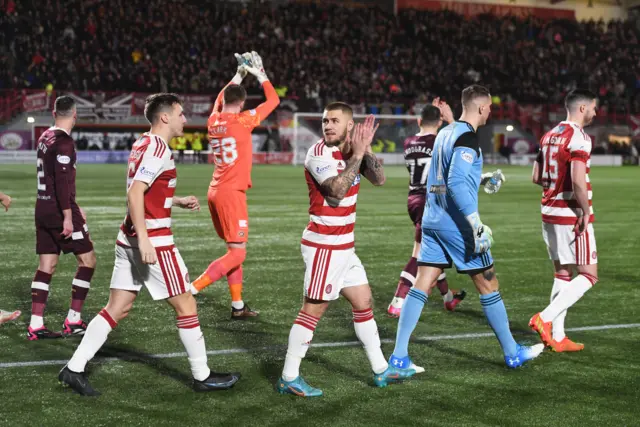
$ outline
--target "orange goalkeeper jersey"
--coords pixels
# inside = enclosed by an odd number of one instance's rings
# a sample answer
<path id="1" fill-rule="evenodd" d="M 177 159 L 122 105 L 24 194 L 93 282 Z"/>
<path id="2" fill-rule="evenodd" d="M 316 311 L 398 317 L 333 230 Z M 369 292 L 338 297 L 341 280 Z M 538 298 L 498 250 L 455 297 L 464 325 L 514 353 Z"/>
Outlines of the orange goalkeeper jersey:
<path id="1" fill-rule="evenodd" d="M 218 96 L 212 112 L 207 122 L 209 142 L 213 152 L 215 167 L 210 187 L 218 189 L 245 191 L 252 186 L 251 180 L 252 158 L 252 139 L 251 132 L 256 127 L 279 105 L 279 98 L 271 83 L 267 81 L 262 85 L 267 100 L 254 109 L 235 113 L 227 113 L 221 112 L 224 89 Z"/>

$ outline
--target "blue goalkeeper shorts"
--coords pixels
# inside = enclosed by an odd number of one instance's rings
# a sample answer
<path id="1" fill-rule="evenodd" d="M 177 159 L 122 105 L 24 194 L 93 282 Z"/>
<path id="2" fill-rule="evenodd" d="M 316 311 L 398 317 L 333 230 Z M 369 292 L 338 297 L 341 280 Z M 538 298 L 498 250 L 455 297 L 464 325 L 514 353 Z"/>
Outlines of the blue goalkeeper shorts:
<path id="1" fill-rule="evenodd" d="M 421 248 L 418 260 L 418 266 L 431 266 L 444 269 L 449 268 L 454 264 L 459 273 L 474 274 L 487 270 L 493 266 L 493 259 L 490 251 L 480 254 L 474 253 L 475 243 L 471 232 L 464 234 L 458 231 L 437 230 L 422 228 L 422 235 Z"/>

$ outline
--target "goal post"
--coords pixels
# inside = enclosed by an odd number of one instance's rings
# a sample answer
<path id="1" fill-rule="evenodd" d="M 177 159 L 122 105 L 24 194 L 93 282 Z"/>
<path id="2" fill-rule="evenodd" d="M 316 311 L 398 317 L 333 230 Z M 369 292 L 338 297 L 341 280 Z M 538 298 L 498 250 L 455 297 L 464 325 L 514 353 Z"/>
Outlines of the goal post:
<path id="1" fill-rule="evenodd" d="M 419 132 L 418 120 L 419 116 L 411 115 L 404 115 L 374 114 L 376 121 L 380 126 L 377 131 L 372 146 L 375 153 L 401 153 L 404 139 Z M 308 150 L 314 144 L 322 138 L 322 113 L 294 113 L 291 140 L 291 146 L 293 151 L 292 164 L 297 165 L 303 164 Z M 366 114 L 354 114 L 354 121 L 360 122 L 369 115 Z"/>

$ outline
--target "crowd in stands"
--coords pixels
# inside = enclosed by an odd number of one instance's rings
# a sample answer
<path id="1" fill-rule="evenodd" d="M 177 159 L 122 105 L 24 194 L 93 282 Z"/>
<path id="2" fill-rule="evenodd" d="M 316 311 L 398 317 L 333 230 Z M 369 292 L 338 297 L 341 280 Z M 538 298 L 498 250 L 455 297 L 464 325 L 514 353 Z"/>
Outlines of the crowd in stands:
<path id="1" fill-rule="evenodd" d="M 596 91 L 607 109 L 625 112 L 628 106 L 640 112 L 640 33 L 632 22 L 584 22 L 509 18 L 484 15 L 470 20 L 448 11 L 400 11 L 397 16 L 377 9 L 347 9 L 340 6 L 257 1 L 249 4 L 211 0 L 0 0 L 0 88 L 45 88 L 49 83 L 57 90 L 80 90 L 200 93 L 217 93 L 234 74 L 236 65 L 232 53 L 256 50 L 262 55 L 268 74 L 282 95 L 326 101 L 338 98 L 354 103 L 396 102 L 405 105 L 439 96 L 455 104 L 463 87 L 476 82 L 488 86 L 500 102 L 559 103 L 567 91 L 579 85 Z"/>

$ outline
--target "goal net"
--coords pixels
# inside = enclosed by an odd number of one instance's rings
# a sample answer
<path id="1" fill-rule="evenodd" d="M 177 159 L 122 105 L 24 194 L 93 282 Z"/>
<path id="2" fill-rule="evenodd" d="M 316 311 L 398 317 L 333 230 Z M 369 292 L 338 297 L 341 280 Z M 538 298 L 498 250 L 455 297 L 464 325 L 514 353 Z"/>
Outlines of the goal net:
<path id="1" fill-rule="evenodd" d="M 403 163 L 402 149 L 404 138 L 418 133 L 419 129 L 417 122 L 418 116 L 408 115 L 375 115 L 376 123 L 380 123 L 372 144 L 373 152 L 382 156 L 386 164 L 396 164 Z M 293 152 L 292 161 L 293 165 L 302 165 L 310 147 L 322 138 L 322 113 L 294 113 L 292 126 L 287 130 L 280 129 L 281 138 L 288 139 Z M 357 122 L 362 122 L 367 115 L 355 114 L 353 119 Z"/>

